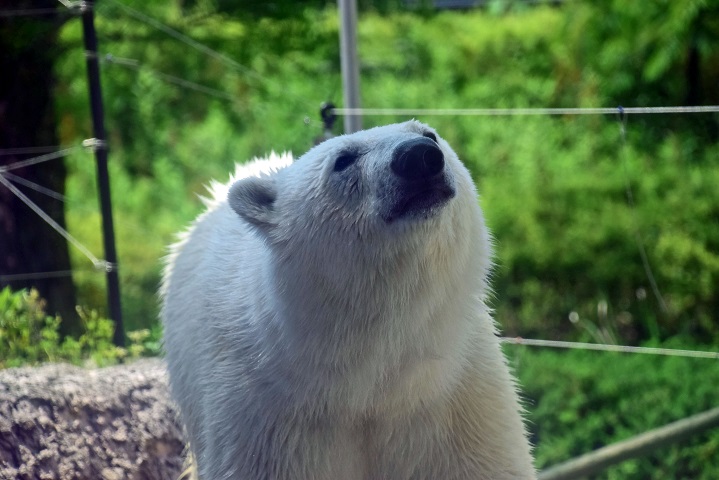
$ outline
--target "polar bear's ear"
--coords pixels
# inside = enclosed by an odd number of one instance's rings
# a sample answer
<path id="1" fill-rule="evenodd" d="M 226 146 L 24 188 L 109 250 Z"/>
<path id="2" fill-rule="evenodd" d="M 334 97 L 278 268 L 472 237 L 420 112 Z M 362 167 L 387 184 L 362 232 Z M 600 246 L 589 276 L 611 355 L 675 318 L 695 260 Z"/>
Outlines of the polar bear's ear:
<path id="1" fill-rule="evenodd" d="M 274 205 L 277 195 L 276 185 L 274 179 L 270 177 L 248 177 L 235 182 L 231 187 L 228 194 L 228 202 L 232 209 L 241 217 L 264 232 L 265 232 L 275 224 L 274 217 Z"/>

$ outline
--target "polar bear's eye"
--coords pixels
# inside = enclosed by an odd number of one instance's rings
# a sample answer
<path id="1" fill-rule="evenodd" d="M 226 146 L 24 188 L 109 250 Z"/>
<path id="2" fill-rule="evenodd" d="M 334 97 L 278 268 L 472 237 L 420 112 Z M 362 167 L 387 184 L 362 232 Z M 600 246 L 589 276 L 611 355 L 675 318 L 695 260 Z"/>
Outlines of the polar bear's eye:
<path id="1" fill-rule="evenodd" d="M 358 155 L 351 153 L 344 153 L 339 156 L 335 161 L 334 167 L 334 171 L 339 172 L 344 170 L 357 161 Z"/>
<path id="2" fill-rule="evenodd" d="M 436 143 L 437 143 L 437 138 L 435 134 L 432 132 L 428 131 L 423 133 L 423 136 L 430 139 Z"/>

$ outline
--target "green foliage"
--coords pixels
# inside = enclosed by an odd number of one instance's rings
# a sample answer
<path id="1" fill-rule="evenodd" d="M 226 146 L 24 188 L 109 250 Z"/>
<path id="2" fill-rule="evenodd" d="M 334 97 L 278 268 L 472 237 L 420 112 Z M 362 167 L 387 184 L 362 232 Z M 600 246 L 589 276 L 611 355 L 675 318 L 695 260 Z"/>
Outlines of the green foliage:
<path id="1" fill-rule="evenodd" d="M 162 350 L 161 341 L 161 330 L 158 324 L 151 329 L 144 329 L 127 332 L 127 336 L 130 344 L 127 348 L 129 357 L 132 358 L 137 358 L 145 356 L 159 356 Z"/>
<path id="2" fill-rule="evenodd" d="M 561 125 L 542 125 L 547 119 L 508 126 L 506 135 L 513 135 L 521 147 L 501 162 L 491 162 L 477 178 L 488 221 L 498 239 L 499 264 L 495 285 L 499 296 L 498 317 L 513 331 L 523 335 L 554 336 L 568 333 L 568 315 L 572 312 L 597 322 L 597 304 L 607 302 L 610 319 L 624 341 L 688 334 L 715 338 L 719 332 L 715 323 L 717 275 L 715 247 L 719 241 L 719 228 L 710 220 L 719 213 L 719 194 L 711 187 L 717 180 L 711 149 L 691 160 L 675 148 L 686 141 L 671 133 L 657 145 L 657 153 L 636 150 L 630 145 L 624 146 L 614 124 L 593 132 L 594 140 L 584 141 L 570 137 Z M 651 286 L 650 278 L 654 278 L 667 309 L 663 312 Z M 643 267 L 640 248 L 647 252 L 649 270 Z"/>
<path id="3" fill-rule="evenodd" d="M 9 287 L 0 290 L 0 368 L 13 367 L 44 362 L 58 362 L 63 361 L 77 364 L 88 363 L 98 366 L 112 364 L 128 358 L 133 359 L 150 354 L 156 356 L 159 352 L 159 338 L 161 334 L 157 331 L 144 330 L 127 333 L 131 345 L 126 349 L 116 347 L 112 342 L 114 323 L 110 320 L 100 317 L 97 311 L 77 308 L 84 327 L 84 332 L 77 338 L 68 337 L 62 338 L 58 332 L 61 321 L 60 317 L 47 315 L 45 311 L 45 303 L 36 290 L 12 292 Z"/>
<path id="4" fill-rule="evenodd" d="M 594 337 L 593 329 L 574 327 L 567 318 L 577 316 L 579 325 L 598 325 L 605 338 L 629 343 L 681 335 L 718 339 L 719 283 L 719 197 L 717 168 L 719 120 L 716 115 L 628 116 L 624 141 L 616 117 L 425 117 L 456 149 L 475 177 L 489 225 L 497 240 L 497 265 L 494 278 L 497 316 L 508 334 L 584 339 Z M 111 2 L 97 5 L 101 52 L 140 63 L 129 69 L 119 61 L 103 63 L 103 76 L 124 310 L 129 329 L 151 328 L 157 317 L 156 289 L 166 244 L 202 209 L 197 197 L 211 178 L 223 180 L 235 164 L 272 149 L 304 152 L 321 132 L 317 111 L 321 101 L 341 99 L 337 22 L 334 4 L 323 10 L 304 5 L 294 15 L 251 13 L 231 17 L 232 7 L 205 2 L 182 4 L 142 3 L 137 8 L 231 58 L 241 66 L 206 55 L 139 21 Z M 643 106 L 717 102 L 716 89 L 708 88 L 717 73 L 719 1 L 627 6 L 621 2 L 566 2 L 560 6 L 506 7 L 505 2 L 493 2 L 493 8 L 458 12 L 405 11 L 390 2 L 376 4 L 383 15 L 369 7 L 360 14 L 359 35 L 363 105 L 377 107 L 506 107 Z M 58 66 L 58 98 L 63 142 L 71 144 L 89 136 L 87 97 L 79 22 L 69 21 L 60 35 L 66 52 Z M 70 231 L 95 252 L 102 251 L 93 166 L 86 152 L 70 157 L 67 217 Z M 83 267 L 88 261 L 74 253 L 80 304 L 104 304 L 103 275 Z M 173 84 L 156 72 L 167 73 L 230 95 L 221 99 Z M 365 117 L 367 127 L 407 117 Z"/>
<path id="5" fill-rule="evenodd" d="M 57 331 L 60 321 L 59 317 L 53 317 L 45 315 L 43 302 L 36 291 L 14 293 L 8 288 L 4 288 L 0 293 L 0 358 L 0 366 L 14 366 L 20 363 L 29 362 L 36 362 L 42 359 L 52 360 L 56 359 L 59 338 Z"/>
<path id="6" fill-rule="evenodd" d="M 525 398 L 538 467 L 545 468 L 618 441 L 624 440 L 669 423 L 716 407 L 716 386 L 719 382 L 716 360 L 582 351 L 550 351 L 512 345 L 505 348 L 520 379 Z M 629 460 L 610 468 L 597 478 L 618 480 L 680 478 L 713 479 L 719 469 L 719 431 L 711 430 L 693 438 L 658 450 L 643 458 Z M 661 346 L 679 349 L 686 344 L 675 341 Z"/>

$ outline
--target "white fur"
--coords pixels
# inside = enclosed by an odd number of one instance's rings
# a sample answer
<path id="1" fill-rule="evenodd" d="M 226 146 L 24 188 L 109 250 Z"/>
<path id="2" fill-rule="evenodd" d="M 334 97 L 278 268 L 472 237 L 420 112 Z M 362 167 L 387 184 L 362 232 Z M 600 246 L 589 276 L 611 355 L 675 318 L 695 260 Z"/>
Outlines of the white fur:
<path id="1" fill-rule="evenodd" d="M 415 121 L 377 128 L 325 142 L 292 164 L 288 155 L 239 168 L 233 181 L 249 176 L 271 179 L 277 187 L 270 228 L 251 226 L 226 201 L 228 185 L 215 185 L 207 208 L 169 254 L 162 290 L 165 343 L 173 393 L 186 424 L 199 475 L 203 479 L 527 479 L 536 477 L 514 384 L 498 341 L 487 300 L 491 245 L 470 175 L 444 140 L 439 139 L 447 170 L 456 185 L 456 196 L 429 218 L 387 223 L 374 214 L 386 199 L 373 193 L 392 148 L 400 141 L 431 129 Z M 351 195 L 337 195 L 331 164 L 338 152 L 350 144 L 365 150 L 358 185 L 346 186 Z"/>

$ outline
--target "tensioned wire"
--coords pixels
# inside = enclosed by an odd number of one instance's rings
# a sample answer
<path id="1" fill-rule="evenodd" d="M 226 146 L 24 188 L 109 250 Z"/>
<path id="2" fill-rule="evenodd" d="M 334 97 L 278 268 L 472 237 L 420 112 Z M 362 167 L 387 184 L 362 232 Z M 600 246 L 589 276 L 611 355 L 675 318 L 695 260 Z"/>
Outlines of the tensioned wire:
<path id="1" fill-rule="evenodd" d="M 59 146 L 38 146 L 36 147 L 30 147 L 10 148 L 0 149 L 0 156 L 12 155 L 25 154 L 46 153 L 60 150 L 63 147 Z"/>
<path id="2" fill-rule="evenodd" d="M 613 352 L 673 356 L 702 358 L 719 359 L 719 352 L 687 350 L 679 349 L 629 346 L 619 345 L 576 342 L 533 339 L 527 339 L 520 337 L 501 337 L 500 342 L 518 345 L 570 349 L 589 350 Z"/>
<path id="3" fill-rule="evenodd" d="M 240 102 L 240 98 L 223 91 L 194 82 L 150 68 L 142 64 L 137 60 L 129 58 L 118 57 L 109 53 L 98 57 L 100 61 L 130 69 L 137 71 L 145 71 L 158 78 L 166 82 L 215 97 L 236 102 Z"/>
<path id="4" fill-rule="evenodd" d="M 706 106 L 670 106 L 648 107 L 621 107 L 581 108 L 470 108 L 466 109 L 444 108 L 334 108 L 332 113 L 343 115 L 410 116 L 416 115 L 437 116 L 516 116 L 539 115 L 581 115 L 624 114 L 659 114 L 682 113 L 719 113 L 719 105 L 710 105 Z"/>
<path id="5" fill-rule="evenodd" d="M 140 21 L 149 25 L 163 32 L 181 42 L 209 56 L 214 58 L 239 71 L 263 81 L 266 79 L 263 76 L 249 68 L 232 59 L 224 54 L 214 50 L 184 34 L 139 11 L 120 2 L 115 0 L 108 0 L 109 3 L 121 9 L 129 15 Z"/>
<path id="6" fill-rule="evenodd" d="M 4 166 L 0 166 L 0 174 L 12 170 L 28 166 L 37 164 L 67 156 L 76 151 L 85 147 L 81 145 L 78 145 L 61 150 L 43 155 L 20 161 Z"/>
<path id="7" fill-rule="evenodd" d="M 229 57 L 225 54 L 217 51 L 201 43 L 189 36 L 135 9 L 116 0 L 108 0 L 108 3 L 118 8 L 133 18 L 150 26 L 170 36 L 176 40 L 198 51 L 223 63 L 233 69 L 264 84 L 270 84 L 271 80 L 261 74 Z M 155 71 L 154 74 L 160 77 L 164 77 L 164 80 L 215 96 L 234 97 L 230 94 L 217 95 L 217 90 L 190 82 L 186 80 L 177 81 L 178 77 Z M 285 92 L 286 97 L 298 103 L 307 106 L 311 105 L 306 99 L 289 95 Z M 132 65 L 117 63 L 132 69 Z M 210 93 L 210 90 L 215 90 L 215 93 Z"/>
<path id="8" fill-rule="evenodd" d="M 106 261 L 98 259 L 90 250 L 83 245 L 31 200 L 25 195 L 6 178 L 0 170 L 0 183 L 2 184 L 22 201 L 70 243 L 76 247 L 81 252 L 91 261 L 96 268 L 113 268 Z"/>
<path id="9" fill-rule="evenodd" d="M 65 201 L 65 196 L 48 188 L 42 186 L 34 182 L 25 179 L 16 175 L 12 174 L 8 172 L 0 172 L 0 175 L 2 175 L 7 179 L 15 183 L 19 184 L 43 194 L 50 197 L 63 202 Z"/>
<path id="10" fill-rule="evenodd" d="M 52 278 L 71 277 L 73 274 L 73 270 L 60 270 L 62 271 L 39 272 L 32 273 L 18 274 L 0 275 L 0 281 L 7 282 L 13 281 L 36 280 L 47 279 Z"/>
<path id="11" fill-rule="evenodd" d="M 62 10 L 58 10 L 54 8 L 30 8 L 28 9 L 14 9 L 0 10 L 0 18 L 22 17 L 31 16 L 58 15 L 68 15 L 64 12 Z"/>

